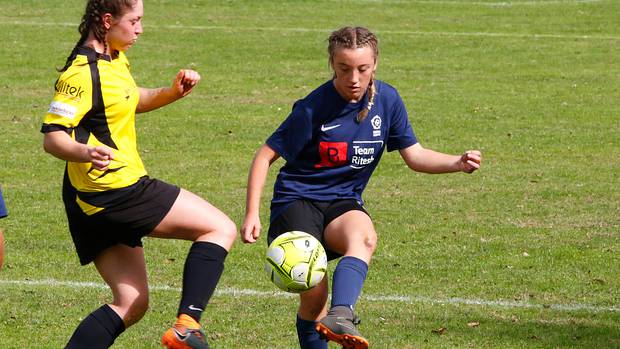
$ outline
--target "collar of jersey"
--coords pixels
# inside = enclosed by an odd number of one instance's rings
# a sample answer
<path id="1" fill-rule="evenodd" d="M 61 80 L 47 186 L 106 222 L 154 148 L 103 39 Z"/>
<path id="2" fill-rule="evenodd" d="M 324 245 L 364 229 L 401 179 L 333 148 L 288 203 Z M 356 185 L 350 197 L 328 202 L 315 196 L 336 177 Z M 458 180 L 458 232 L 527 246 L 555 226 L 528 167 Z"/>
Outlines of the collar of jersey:
<path id="1" fill-rule="evenodd" d="M 83 55 L 87 57 L 89 61 L 93 60 L 102 59 L 107 61 L 111 61 L 111 57 L 109 55 L 96 52 L 93 48 L 86 46 L 80 46 L 78 49 L 77 53 Z"/>

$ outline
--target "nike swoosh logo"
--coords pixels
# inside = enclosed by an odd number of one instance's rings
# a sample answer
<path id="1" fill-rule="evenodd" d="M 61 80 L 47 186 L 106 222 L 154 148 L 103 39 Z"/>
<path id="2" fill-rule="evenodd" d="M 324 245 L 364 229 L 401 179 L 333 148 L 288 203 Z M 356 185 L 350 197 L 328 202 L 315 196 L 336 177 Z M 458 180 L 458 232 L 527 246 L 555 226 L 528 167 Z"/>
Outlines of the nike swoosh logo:
<path id="1" fill-rule="evenodd" d="M 185 333 L 185 334 L 180 333 L 176 328 L 173 328 L 173 330 L 175 334 L 179 339 L 179 340 L 183 341 L 187 338 L 189 334 Z"/>
<path id="2" fill-rule="evenodd" d="M 326 132 L 326 131 L 342 126 L 339 124 L 337 125 L 328 126 L 322 125 L 321 127 L 321 131 Z"/>
<path id="3" fill-rule="evenodd" d="M 190 305 L 187 307 L 191 310 L 196 311 L 205 311 L 202 309 L 194 306 L 192 305 L 194 304 Z"/>
<path id="4" fill-rule="evenodd" d="M 335 323 L 343 327 L 350 329 L 354 329 L 354 327 L 347 323 L 337 322 Z"/>

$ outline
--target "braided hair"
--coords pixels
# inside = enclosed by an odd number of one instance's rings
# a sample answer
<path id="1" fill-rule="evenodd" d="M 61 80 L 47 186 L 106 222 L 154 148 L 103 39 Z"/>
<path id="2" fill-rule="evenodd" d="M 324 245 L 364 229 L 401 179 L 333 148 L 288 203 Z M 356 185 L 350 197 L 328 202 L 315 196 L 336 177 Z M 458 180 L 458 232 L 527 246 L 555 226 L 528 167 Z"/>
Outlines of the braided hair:
<path id="1" fill-rule="evenodd" d="M 87 39 L 91 31 L 98 42 L 104 43 L 104 52 L 107 51 L 107 42 L 105 38 L 107 30 L 103 24 L 103 17 L 107 12 L 114 17 L 121 16 L 127 10 L 132 8 L 135 4 L 136 0 L 88 0 L 86 6 L 85 11 L 78 29 L 80 34 L 80 38 L 67 58 L 64 67 L 57 71 L 62 72 L 67 70 L 77 55 L 78 48 L 83 45 Z"/>
<path id="2" fill-rule="evenodd" d="M 374 33 L 363 27 L 343 27 L 331 33 L 328 42 L 329 63 L 332 65 L 334 56 L 337 50 L 342 49 L 354 49 L 358 48 L 369 47 L 372 49 L 375 61 L 377 58 L 379 53 L 378 46 L 378 41 Z M 357 114 L 357 121 L 360 122 L 364 120 L 372 107 L 374 103 L 374 99 L 376 94 L 374 71 L 368 87 L 369 91 L 369 95 L 367 105 Z"/>

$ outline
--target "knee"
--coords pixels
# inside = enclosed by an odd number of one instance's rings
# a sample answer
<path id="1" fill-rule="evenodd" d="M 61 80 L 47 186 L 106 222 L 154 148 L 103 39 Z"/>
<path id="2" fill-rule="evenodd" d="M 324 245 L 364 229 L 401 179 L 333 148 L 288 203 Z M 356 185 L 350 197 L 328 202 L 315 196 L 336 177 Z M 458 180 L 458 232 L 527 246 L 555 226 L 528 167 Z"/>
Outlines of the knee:
<path id="1" fill-rule="evenodd" d="M 216 243 L 224 248 L 229 251 L 234 243 L 236 239 L 237 233 L 237 227 L 234 222 L 227 218 L 227 219 L 220 222 L 215 226 L 213 230 L 199 237 L 199 241 L 200 240 L 205 237 L 204 241 L 210 241 Z"/>
<path id="2" fill-rule="evenodd" d="M 130 326 L 142 319 L 142 318 L 148 310 L 149 306 L 149 300 L 148 293 L 142 293 L 129 297 L 125 298 L 119 305 L 124 311 L 124 316 L 122 316 L 126 327 Z"/>
<path id="3" fill-rule="evenodd" d="M 142 319 L 149 307 L 148 299 L 145 300 L 141 299 L 137 299 L 134 304 L 130 307 L 128 312 L 125 317 L 125 322 L 128 326 L 137 322 Z"/>
<path id="4" fill-rule="evenodd" d="M 210 227 L 209 230 L 203 230 L 197 233 L 194 237 L 194 241 L 207 241 L 215 243 L 229 250 L 233 245 L 237 235 L 237 227 L 235 223 L 227 217 L 223 219 L 216 224 Z"/>
<path id="5" fill-rule="evenodd" d="M 221 234 L 225 240 L 229 241 L 231 244 L 235 241 L 237 234 L 238 229 L 236 225 L 232 220 L 228 219 L 227 221 L 223 222 L 221 227 L 220 230 Z"/>
<path id="6" fill-rule="evenodd" d="M 376 234 L 373 230 L 372 232 L 365 234 L 363 240 L 363 245 L 366 250 L 372 255 L 376 249 L 377 245 L 377 236 Z"/>

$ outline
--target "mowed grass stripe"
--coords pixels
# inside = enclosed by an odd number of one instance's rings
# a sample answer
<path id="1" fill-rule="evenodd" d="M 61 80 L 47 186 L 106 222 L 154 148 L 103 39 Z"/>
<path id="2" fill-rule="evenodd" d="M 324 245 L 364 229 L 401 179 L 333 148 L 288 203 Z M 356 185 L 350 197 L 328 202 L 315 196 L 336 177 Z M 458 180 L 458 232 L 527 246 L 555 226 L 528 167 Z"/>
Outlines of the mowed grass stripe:
<path id="1" fill-rule="evenodd" d="M 454 1 L 445 1 L 439 0 L 435 1 L 431 0 L 364 0 L 360 1 L 354 0 L 348 0 L 348 2 L 388 4 L 423 4 L 436 5 L 477 6 L 502 7 L 523 6 L 536 6 L 561 5 L 569 5 L 582 4 L 597 3 L 606 0 L 570 0 L 526 1 L 500 1 L 496 2 Z"/>
<path id="2" fill-rule="evenodd" d="M 578 39 L 583 40 L 610 40 L 615 41 L 620 40 L 620 36 L 608 35 L 563 34 L 543 33 L 510 33 L 488 32 L 460 32 L 438 31 L 420 31 L 398 30 L 375 30 L 379 34 L 422 36 L 463 37 L 483 37 L 535 39 L 561 39 L 574 40 Z M 267 27 L 215 26 L 187 25 L 147 25 L 148 30 L 196 30 L 200 31 L 205 30 L 250 32 L 259 31 L 288 32 L 306 32 L 329 33 L 331 29 L 319 28 L 287 27 Z M 64 22 L 41 22 L 19 21 L 12 21 L 8 22 L 0 22 L 0 26 L 48 26 L 55 27 L 60 26 L 73 28 L 78 26 L 78 23 Z"/>
<path id="3" fill-rule="evenodd" d="M 454 305 L 456 306 L 465 305 L 487 307 L 512 308 L 547 309 L 559 311 L 583 311 L 595 313 L 602 312 L 620 312 L 620 307 L 614 306 L 609 307 L 584 304 L 537 304 L 526 302 L 499 300 L 493 300 L 471 299 L 456 297 L 441 299 L 436 299 L 428 297 L 393 295 L 361 295 L 362 300 L 374 302 L 414 303 Z M 59 281 L 61 280 L 48 279 L 44 280 L 0 280 L 0 285 L 34 286 L 51 287 L 61 287 L 73 289 L 84 288 L 107 289 L 109 288 L 106 284 L 93 282 Z M 225 287 L 216 289 L 216 295 L 223 296 L 231 296 L 236 297 L 243 296 L 265 298 L 280 298 L 284 297 L 295 298 L 296 294 L 274 291 L 264 291 L 249 289 L 242 289 L 230 287 Z M 150 285 L 149 289 L 153 291 L 160 291 L 181 292 L 181 288 L 173 287 L 162 285 Z"/>

